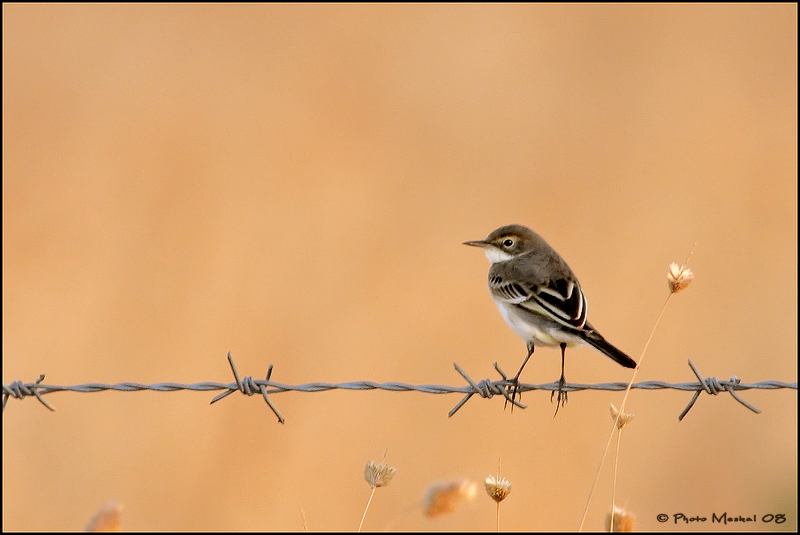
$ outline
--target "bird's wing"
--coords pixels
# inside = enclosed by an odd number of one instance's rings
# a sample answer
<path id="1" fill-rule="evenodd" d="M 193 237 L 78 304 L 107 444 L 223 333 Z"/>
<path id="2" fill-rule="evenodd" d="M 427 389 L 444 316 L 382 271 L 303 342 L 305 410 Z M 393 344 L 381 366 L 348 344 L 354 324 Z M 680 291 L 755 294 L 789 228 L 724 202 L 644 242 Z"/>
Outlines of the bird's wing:
<path id="1" fill-rule="evenodd" d="M 564 325 L 580 329 L 585 325 L 587 316 L 587 304 L 585 296 L 577 280 L 570 278 L 561 278 L 545 281 L 537 285 L 526 283 L 507 276 L 499 271 L 489 275 L 489 287 L 492 294 L 495 299 L 523 308 L 531 312 L 547 317 Z"/>

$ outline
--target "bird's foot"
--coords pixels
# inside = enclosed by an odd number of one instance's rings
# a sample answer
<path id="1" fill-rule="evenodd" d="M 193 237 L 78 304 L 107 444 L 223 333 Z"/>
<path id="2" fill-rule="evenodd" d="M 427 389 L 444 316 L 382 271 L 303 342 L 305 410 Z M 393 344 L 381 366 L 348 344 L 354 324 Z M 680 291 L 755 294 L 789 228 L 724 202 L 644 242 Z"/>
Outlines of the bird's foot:
<path id="1" fill-rule="evenodd" d="M 556 399 L 556 407 L 554 417 L 557 415 L 559 408 L 564 406 L 568 400 L 567 393 L 564 389 L 566 382 L 563 374 L 558 381 L 558 389 L 557 391 L 558 395 Z M 556 394 L 556 390 L 551 393 L 551 404 L 554 395 Z"/>
<path id="2" fill-rule="evenodd" d="M 511 412 L 513 413 L 514 406 L 518 396 L 520 401 L 521 401 L 522 392 L 518 392 L 519 388 L 519 374 L 511 379 L 512 383 L 511 388 L 511 404 L 512 402 Z M 507 397 L 504 405 L 504 411 L 509 402 L 509 399 Z"/>

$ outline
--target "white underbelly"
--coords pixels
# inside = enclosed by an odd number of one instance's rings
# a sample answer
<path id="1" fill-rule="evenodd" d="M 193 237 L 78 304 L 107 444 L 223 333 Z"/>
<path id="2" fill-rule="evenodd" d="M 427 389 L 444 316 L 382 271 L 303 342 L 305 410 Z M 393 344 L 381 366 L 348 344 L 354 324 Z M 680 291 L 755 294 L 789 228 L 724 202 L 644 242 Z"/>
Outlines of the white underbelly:
<path id="1" fill-rule="evenodd" d="M 506 303 L 498 300 L 494 300 L 503 318 L 512 330 L 527 343 L 532 343 L 536 346 L 557 346 L 565 342 L 569 347 L 583 343 L 581 339 L 573 335 L 561 331 L 557 323 L 544 320 L 540 322 L 534 322 L 528 321 L 516 312 L 514 308 Z"/>

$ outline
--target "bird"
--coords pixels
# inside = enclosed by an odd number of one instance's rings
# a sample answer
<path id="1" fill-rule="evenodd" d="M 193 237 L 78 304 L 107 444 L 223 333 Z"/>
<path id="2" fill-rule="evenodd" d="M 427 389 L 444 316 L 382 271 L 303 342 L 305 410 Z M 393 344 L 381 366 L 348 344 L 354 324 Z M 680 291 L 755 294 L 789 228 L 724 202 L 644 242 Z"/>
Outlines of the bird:
<path id="1" fill-rule="evenodd" d="M 525 341 L 528 353 L 513 380 L 514 388 L 511 400 L 515 399 L 521 373 L 537 346 L 557 346 L 561 348 L 562 363 L 555 414 L 567 401 L 565 370 L 565 353 L 567 346 L 588 345 L 626 368 L 635 368 L 637 364 L 634 360 L 606 340 L 587 320 L 587 299 L 577 278 L 567 263 L 539 234 L 522 225 L 512 224 L 503 226 L 493 231 L 483 240 L 465 241 L 465 245 L 482 248 L 491 265 L 488 275 L 489 291 L 504 320 L 515 333 Z"/>

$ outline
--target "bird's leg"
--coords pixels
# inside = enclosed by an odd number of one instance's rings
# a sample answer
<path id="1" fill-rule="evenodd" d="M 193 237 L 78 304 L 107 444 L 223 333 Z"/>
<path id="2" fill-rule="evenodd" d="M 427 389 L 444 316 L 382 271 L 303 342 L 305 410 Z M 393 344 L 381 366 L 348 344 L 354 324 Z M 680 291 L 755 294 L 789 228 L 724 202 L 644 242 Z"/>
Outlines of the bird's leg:
<path id="1" fill-rule="evenodd" d="M 562 353 L 562 362 L 561 375 L 558 384 L 559 384 L 556 411 L 555 409 L 554 418 L 556 416 L 560 407 L 565 405 L 567 401 L 567 393 L 564 389 L 565 383 L 565 357 L 566 343 L 561 343 L 560 345 Z M 555 394 L 555 391 L 551 393 L 551 403 L 554 394 Z"/>
<path id="2" fill-rule="evenodd" d="M 519 377 L 528 361 L 534 352 L 534 346 L 531 342 L 528 345 L 528 351 L 527 355 L 519 369 L 517 373 L 512 380 L 513 382 L 512 401 L 516 399 L 516 397 L 519 385 Z M 504 405 L 504 410 L 507 405 L 508 400 L 507 398 Z M 513 403 L 511 411 L 513 412 Z M 520 400 L 521 398 L 521 392 L 520 394 Z"/>

